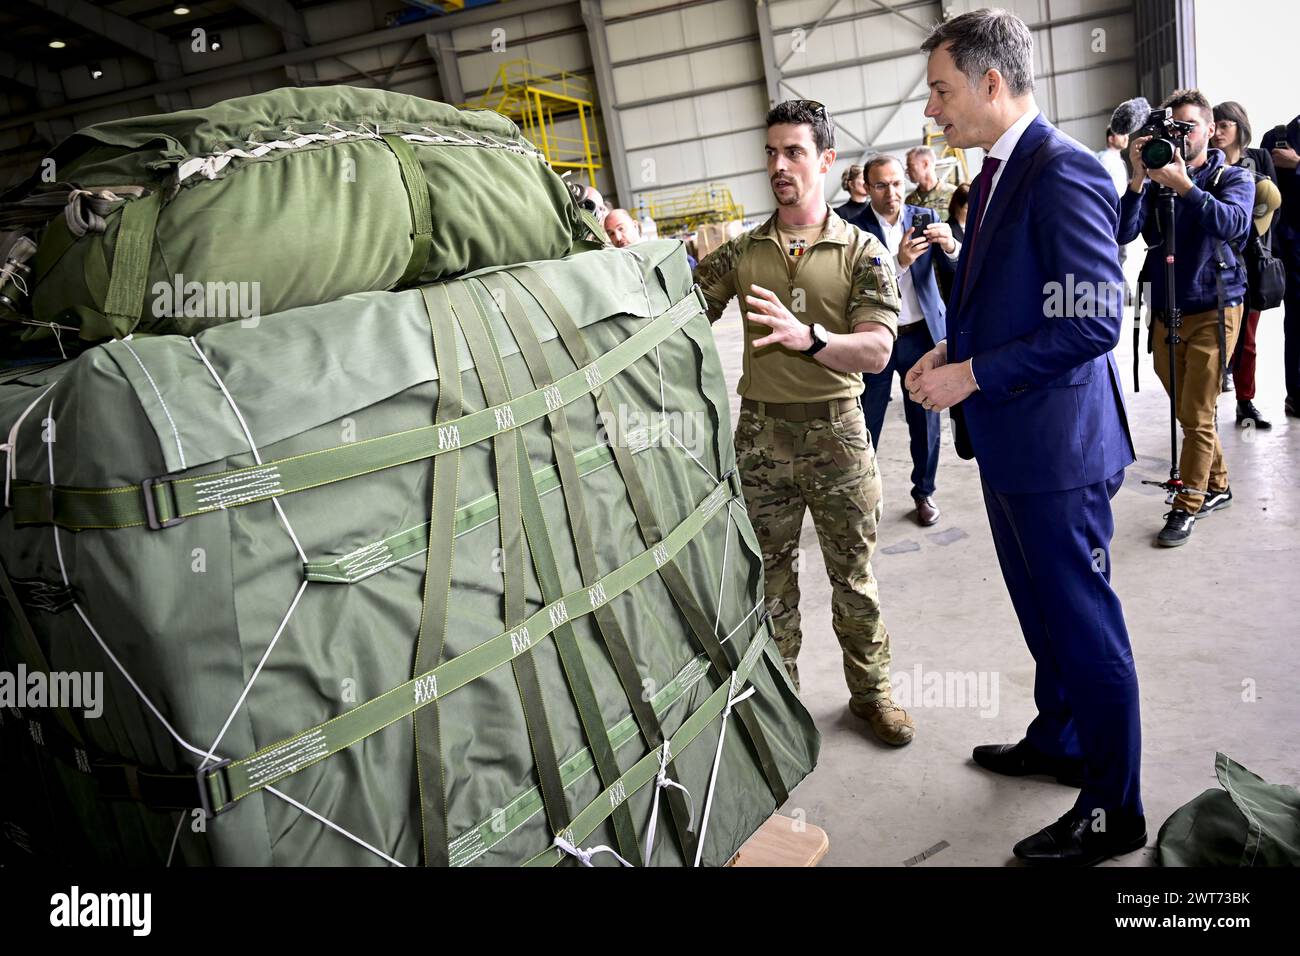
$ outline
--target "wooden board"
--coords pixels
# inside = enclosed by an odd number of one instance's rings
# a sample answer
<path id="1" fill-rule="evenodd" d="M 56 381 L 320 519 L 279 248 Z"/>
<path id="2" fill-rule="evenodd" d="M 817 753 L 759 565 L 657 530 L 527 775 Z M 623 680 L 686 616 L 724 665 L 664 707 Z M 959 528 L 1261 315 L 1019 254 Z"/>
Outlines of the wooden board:
<path id="1" fill-rule="evenodd" d="M 727 865 L 738 867 L 814 867 L 821 861 L 829 850 L 829 840 L 825 831 L 817 826 L 774 813 L 751 837 Z"/>

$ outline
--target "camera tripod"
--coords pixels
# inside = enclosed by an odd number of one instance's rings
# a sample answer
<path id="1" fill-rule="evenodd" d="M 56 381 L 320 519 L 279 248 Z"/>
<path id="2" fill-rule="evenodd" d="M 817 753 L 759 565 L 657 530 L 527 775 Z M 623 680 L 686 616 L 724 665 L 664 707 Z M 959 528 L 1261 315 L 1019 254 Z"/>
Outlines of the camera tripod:
<path id="1" fill-rule="evenodd" d="M 1155 201 L 1164 254 L 1166 309 L 1165 318 L 1168 358 L 1170 413 L 1170 476 L 1166 481 L 1143 480 L 1142 484 L 1161 488 L 1171 495 L 1188 492 L 1204 496 L 1209 493 L 1204 489 L 1190 488 L 1182 481 L 1179 466 L 1178 441 L 1178 386 L 1176 360 L 1176 346 L 1182 342 L 1178 334 L 1182 324 L 1181 311 L 1177 304 L 1175 270 L 1176 261 L 1175 220 L 1176 193 L 1172 188 L 1157 184 Z"/>

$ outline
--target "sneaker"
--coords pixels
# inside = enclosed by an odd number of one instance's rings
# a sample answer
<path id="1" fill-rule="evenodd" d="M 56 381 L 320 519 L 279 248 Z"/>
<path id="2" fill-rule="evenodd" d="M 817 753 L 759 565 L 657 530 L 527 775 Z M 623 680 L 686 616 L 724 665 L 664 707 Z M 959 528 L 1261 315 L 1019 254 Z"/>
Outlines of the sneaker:
<path id="1" fill-rule="evenodd" d="M 878 739 L 895 746 L 901 746 L 910 742 L 914 736 L 914 725 L 908 713 L 888 697 L 882 697 L 868 702 L 850 701 L 850 711 L 856 716 L 867 721 Z"/>
<path id="2" fill-rule="evenodd" d="M 1190 536 L 1196 516 L 1189 512 L 1175 508 L 1165 515 L 1166 525 L 1158 534 L 1155 540 L 1157 545 L 1165 547 L 1177 547 L 1186 543 Z"/>
<path id="3" fill-rule="evenodd" d="M 1271 428 L 1271 423 L 1263 419 L 1259 411 L 1252 401 L 1248 400 L 1244 401 L 1237 401 L 1236 424 L 1241 427 L 1246 420 L 1252 423 L 1249 427 L 1265 430 Z"/>
<path id="4" fill-rule="evenodd" d="M 1231 506 L 1233 497 L 1230 487 L 1222 490 L 1209 489 L 1209 493 L 1205 497 L 1197 515 L 1199 517 Z"/>

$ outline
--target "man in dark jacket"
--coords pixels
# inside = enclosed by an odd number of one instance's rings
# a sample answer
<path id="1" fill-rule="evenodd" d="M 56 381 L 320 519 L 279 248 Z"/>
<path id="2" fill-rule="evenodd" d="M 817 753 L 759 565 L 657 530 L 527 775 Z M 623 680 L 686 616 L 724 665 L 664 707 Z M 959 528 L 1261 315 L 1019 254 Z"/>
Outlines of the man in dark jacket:
<path id="1" fill-rule="evenodd" d="M 1164 263 L 1166 254 L 1157 214 L 1154 183 L 1175 190 L 1176 299 L 1183 321 L 1174 357 L 1178 395 L 1177 414 L 1185 438 L 1178 467 L 1186 487 L 1177 496 L 1155 543 L 1169 548 L 1187 543 L 1195 520 L 1232 503 L 1227 469 L 1216 430 L 1215 413 L 1224 362 L 1231 356 L 1242 317 L 1247 275 L 1240 252 L 1250 224 L 1254 195 L 1253 178 L 1243 169 L 1226 165 L 1223 152 L 1207 147 L 1214 125 L 1210 104 L 1198 90 L 1178 90 L 1162 105 L 1173 111 L 1173 119 L 1194 124 L 1187 138 L 1186 157 L 1178 155 L 1163 168 L 1148 170 L 1140 155 L 1150 136 L 1138 138 L 1129 146 L 1134 174 L 1120 204 L 1118 242 L 1129 243 L 1141 233 L 1150 248 L 1142 272 L 1152 291 L 1156 372 L 1168 391 L 1171 379 L 1165 312 L 1168 303 Z"/>
<path id="2" fill-rule="evenodd" d="M 1261 147 L 1269 151 L 1273 160 L 1282 197 L 1281 215 L 1274 227 L 1275 253 L 1285 264 L 1287 274 L 1286 281 L 1284 327 L 1285 382 L 1287 393 L 1285 411 L 1288 416 L 1300 418 L 1300 168 L 1300 115 L 1286 125 L 1286 138 L 1282 141 L 1272 129 L 1262 138 Z"/>

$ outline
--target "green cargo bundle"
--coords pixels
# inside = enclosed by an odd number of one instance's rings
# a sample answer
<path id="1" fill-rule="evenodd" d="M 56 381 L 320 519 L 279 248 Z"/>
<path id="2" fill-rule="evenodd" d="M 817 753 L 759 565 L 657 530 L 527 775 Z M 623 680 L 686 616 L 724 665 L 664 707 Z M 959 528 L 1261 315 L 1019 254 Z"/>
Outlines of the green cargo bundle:
<path id="1" fill-rule="evenodd" d="M 6 507 L 0 520 L 4 667 L 11 673 L 103 674 L 102 716 L 84 705 L 3 710 L 4 816 L 9 854 L 106 863 L 436 865 L 723 865 L 815 765 L 819 738 L 776 653 L 763 600 L 761 553 L 739 492 L 722 367 L 680 243 L 665 240 L 492 271 L 407 291 L 366 293 L 200 333 L 113 340 L 59 365 L 6 373 L 0 381 L 0 436 L 6 435 Z"/>
<path id="2" fill-rule="evenodd" d="M 326 302 L 350 293 L 404 287 L 485 268 L 567 255 L 583 228 L 564 183 L 510 119 L 490 111 L 467 111 L 405 94 L 337 86 L 278 90 L 223 102 L 204 109 L 100 123 L 79 131 L 55 148 L 32 177 L 0 198 L 0 319 L 18 323 L 25 340 L 80 339 L 95 342 L 140 331 L 193 333 L 216 323 Z"/>

